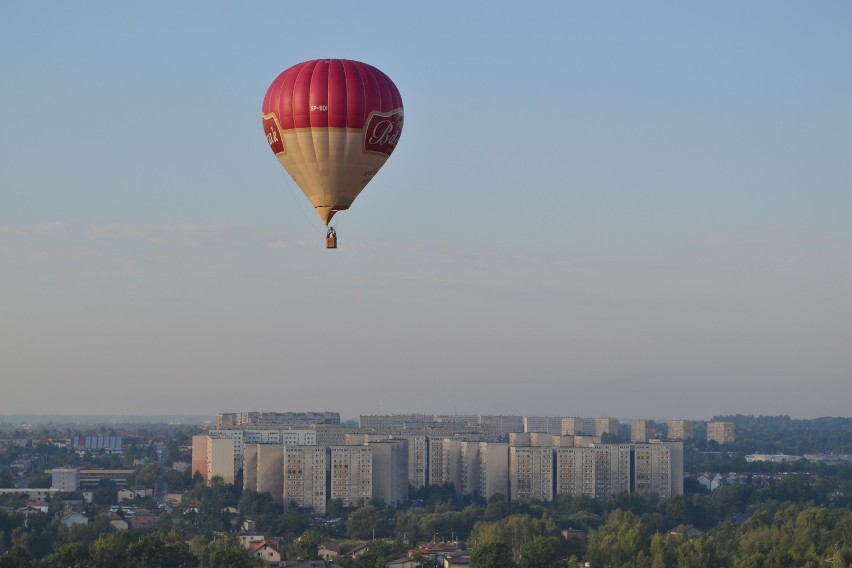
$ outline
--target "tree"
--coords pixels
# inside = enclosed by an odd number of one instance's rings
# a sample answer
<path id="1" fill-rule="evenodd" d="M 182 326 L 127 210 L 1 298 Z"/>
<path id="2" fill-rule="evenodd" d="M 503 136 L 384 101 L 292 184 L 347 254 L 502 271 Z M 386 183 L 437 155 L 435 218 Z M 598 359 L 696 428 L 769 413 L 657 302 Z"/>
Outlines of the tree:
<path id="1" fill-rule="evenodd" d="M 5 488 L 14 488 L 15 483 L 12 475 L 8 470 L 0 471 L 0 489 Z"/>
<path id="2" fill-rule="evenodd" d="M 42 568 L 88 568 L 89 564 L 89 549 L 79 542 L 73 542 L 63 545 L 54 552 L 45 557 L 41 565 Z"/>
<path id="3" fill-rule="evenodd" d="M 529 543 L 522 547 L 517 563 L 519 568 L 546 568 L 555 565 L 560 559 L 564 558 L 565 548 L 565 540 L 560 537 L 552 536 L 537 536 Z"/>
<path id="4" fill-rule="evenodd" d="M 35 568 L 36 565 L 33 556 L 28 549 L 23 546 L 16 544 L 12 549 L 0 557 L 0 568 Z"/>
<path id="5" fill-rule="evenodd" d="M 287 550 L 286 555 L 287 559 L 292 560 L 312 560 L 317 558 L 318 546 L 320 540 L 320 536 L 318 532 L 314 530 L 307 530 L 300 536 L 291 543 Z"/>
<path id="6" fill-rule="evenodd" d="M 393 551 L 390 545 L 386 542 L 380 540 L 376 540 L 369 543 L 367 551 L 353 560 L 351 564 L 350 568 L 380 568 L 386 566 L 387 562 Z"/>
<path id="7" fill-rule="evenodd" d="M 367 505 L 356 510 L 349 517 L 347 524 L 347 531 L 350 538 L 359 539 L 367 539 L 375 537 L 382 537 L 391 536 L 390 531 L 390 525 L 386 511 L 378 508 L 373 505 Z"/>
<path id="8" fill-rule="evenodd" d="M 177 538 L 169 536 L 165 537 L 159 532 L 142 536 L 139 540 L 128 547 L 127 558 L 131 560 L 132 566 L 142 566 L 150 568 L 194 567 L 198 565 L 198 560 Z"/>
<path id="9" fill-rule="evenodd" d="M 472 549 L 470 559 L 470 568 L 516 568 L 510 549 L 504 542 L 486 542 L 477 545 Z"/>
<path id="10" fill-rule="evenodd" d="M 617 509 L 609 515 L 605 524 L 589 534 L 587 545 L 586 559 L 594 566 L 620 566 L 633 561 L 641 550 L 646 550 L 648 546 L 645 530 L 639 518 L 631 512 Z"/>
<path id="11" fill-rule="evenodd" d="M 252 568 L 262 566 L 264 562 L 260 559 L 252 556 L 246 549 L 241 546 L 236 538 L 228 536 L 214 541 L 210 547 L 209 560 L 209 568 Z"/>
<path id="12" fill-rule="evenodd" d="M 125 565 L 128 547 L 130 546 L 131 539 L 127 531 L 121 531 L 113 533 L 108 533 L 101 536 L 92 546 L 90 552 L 90 562 L 89 566 L 92 568 L 113 568 Z"/>

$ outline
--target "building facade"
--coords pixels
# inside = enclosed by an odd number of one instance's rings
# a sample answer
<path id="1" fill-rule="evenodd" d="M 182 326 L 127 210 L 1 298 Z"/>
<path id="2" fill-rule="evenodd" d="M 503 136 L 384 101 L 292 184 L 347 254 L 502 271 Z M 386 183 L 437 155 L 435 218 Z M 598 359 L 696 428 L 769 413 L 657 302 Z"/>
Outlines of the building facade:
<path id="1" fill-rule="evenodd" d="M 707 441 L 715 441 L 720 444 L 735 442 L 735 426 L 733 422 L 716 422 L 707 422 Z"/>

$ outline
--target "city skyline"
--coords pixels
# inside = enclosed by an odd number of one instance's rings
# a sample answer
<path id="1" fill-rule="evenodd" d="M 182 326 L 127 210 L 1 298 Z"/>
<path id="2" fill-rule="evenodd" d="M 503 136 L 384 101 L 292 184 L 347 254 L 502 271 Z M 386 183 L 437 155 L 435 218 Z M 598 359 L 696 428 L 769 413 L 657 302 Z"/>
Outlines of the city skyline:
<path id="1" fill-rule="evenodd" d="M 730 4 L 438 3 L 390 8 L 384 4 L 286 6 L 276 2 L 179 4 L 157 1 L 145 4 L 9 5 L 0 19 L 0 124 L 0 414 L 117 415 L 209 415 L 227 409 L 339 409 L 344 416 L 414 412 L 709 419 L 721 415 L 848 416 L 852 387 L 852 105 L 852 4 L 840 1 Z M 382 69 L 399 88 L 405 108 L 405 129 L 393 155 L 350 209 L 336 217 L 340 248 L 324 250 L 324 228 L 268 147 L 260 119 L 262 97 L 277 74 L 300 61 L 324 57 L 355 59 Z"/>

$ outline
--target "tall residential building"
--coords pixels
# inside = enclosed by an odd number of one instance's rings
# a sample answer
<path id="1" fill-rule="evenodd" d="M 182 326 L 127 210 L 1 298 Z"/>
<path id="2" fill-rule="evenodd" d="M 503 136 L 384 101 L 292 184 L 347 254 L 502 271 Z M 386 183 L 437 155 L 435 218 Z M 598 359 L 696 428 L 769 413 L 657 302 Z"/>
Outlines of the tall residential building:
<path id="1" fill-rule="evenodd" d="M 359 506 L 372 498 L 372 448 L 368 446 L 332 446 L 329 450 L 330 488 L 329 499 L 340 499 L 345 507 L 352 507 Z"/>
<path id="2" fill-rule="evenodd" d="M 721 444 L 735 442 L 735 426 L 733 422 L 707 422 L 707 441 L 715 441 Z"/>
<path id="3" fill-rule="evenodd" d="M 215 477 L 221 477 L 224 484 L 233 484 L 235 480 L 236 474 L 239 468 L 235 466 L 236 442 L 234 438 L 228 437 L 218 438 L 208 435 L 206 438 L 206 460 L 207 484 Z"/>
<path id="4" fill-rule="evenodd" d="M 274 444 L 280 446 L 285 445 L 316 445 L 316 431 L 312 429 L 274 429 L 232 428 L 228 429 L 210 430 L 204 438 L 211 439 L 231 439 L 233 444 L 233 470 L 228 477 L 232 480 L 236 477 L 237 472 L 243 467 L 244 457 L 244 448 L 246 444 L 258 444 L 265 445 Z M 193 471 L 196 470 L 195 438 L 193 444 Z M 207 481 L 214 475 L 208 472 Z M 210 455 L 205 458 L 210 462 Z"/>
<path id="5" fill-rule="evenodd" d="M 478 491 L 480 496 L 487 500 L 496 494 L 500 494 L 507 498 L 509 497 L 509 447 L 507 443 L 485 442 L 479 442 L 479 478 Z"/>
<path id="6" fill-rule="evenodd" d="M 618 419 L 602 417 L 602 418 L 595 418 L 595 428 L 594 432 L 595 436 L 602 436 L 605 434 L 615 436 L 619 436 L 620 424 Z"/>
<path id="7" fill-rule="evenodd" d="M 272 496 L 275 503 L 284 504 L 284 446 L 276 444 L 256 444 L 256 489 L 258 493 L 269 492 Z"/>
<path id="8" fill-rule="evenodd" d="M 478 423 L 485 427 L 492 433 L 499 437 L 503 437 L 508 435 L 513 432 L 524 432 L 524 421 L 522 416 L 518 415 L 480 415 Z"/>
<path id="9" fill-rule="evenodd" d="M 556 449 L 555 480 L 556 495 L 565 494 L 574 496 L 583 495 L 595 498 L 607 498 L 630 490 L 631 468 L 631 452 L 629 444 L 601 444 L 588 447 L 560 447 Z"/>
<path id="10" fill-rule="evenodd" d="M 257 491 L 257 463 L 258 451 L 257 444 L 249 444 L 244 447 L 243 454 L 243 490 Z"/>
<path id="11" fill-rule="evenodd" d="M 645 443 L 654 438 L 655 432 L 655 424 L 654 420 L 644 419 L 631 419 L 631 443 Z"/>
<path id="12" fill-rule="evenodd" d="M 383 500 L 388 506 L 396 506 L 404 501 L 408 496 L 408 464 L 409 456 L 408 441 L 400 439 L 386 440 L 375 442 L 370 442 L 369 446 L 372 450 L 372 497 Z"/>
<path id="13" fill-rule="evenodd" d="M 539 433 L 562 434 L 562 417 L 527 416 L 524 416 L 524 432 L 531 433 Z"/>
<path id="14" fill-rule="evenodd" d="M 424 435 L 410 435 L 399 437 L 408 441 L 408 482 L 415 490 L 424 487 L 428 484 L 428 438 Z"/>
<path id="15" fill-rule="evenodd" d="M 192 451 L 191 466 L 193 475 L 197 472 L 200 474 L 205 484 L 210 480 L 207 472 L 207 435 L 194 435 L 192 438 Z"/>
<path id="16" fill-rule="evenodd" d="M 55 468 L 50 470 L 51 478 L 51 489 L 57 489 L 63 492 L 74 492 L 80 490 L 80 474 L 81 468 L 75 467 L 73 468 Z"/>
<path id="17" fill-rule="evenodd" d="M 684 440 L 694 437 L 694 422 L 687 420 L 673 419 L 668 421 L 668 433 L 667 437 L 670 439 L 675 439 Z"/>
<path id="18" fill-rule="evenodd" d="M 664 442 L 660 441 L 654 441 L 650 443 L 633 445 L 632 452 L 633 470 L 631 484 L 631 491 L 642 493 L 653 493 L 665 497 L 683 494 L 683 443 L 679 441 Z"/>
<path id="19" fill-rule="evenodd" d="M 359 424 L 361 429 L 379 431 L 397 431 L 433 425 L 435 422 L 434 415 L 420 414 L 397 414 L 395 415 L 363 415 L 359 417 Z"/>
<path id="20" fill-rule="evenodd" d="M 509 446 L 509 482 L 510 500 L 518 500 L 535 499 L 545 501 L 553 501 L 553 461 L 554 447 Z"/>
<path id="21" fill-rule="evenodd" d="M 283 446 L 283 502 L 285 509 L 294 501 L 300 509 L 309 509 L 316 514 L 326 514 L 326 492 L 327 448 L 318 446 Z"/>
<path id="22" fill-rule="evenodd" d="M 216 416 L 216 428 L 221 429 L 253 427 L 307 425 L 326 424 L 340 424 L 340 415 L 336 412 L 242 412 L 238 413 L 221 413 Z"/>
<path id="23" fill-rule="evenodd" d="M 585 419 L 580 417 L 564 417 L 561 421 L 561 435 L 570 436 L 581 435 L 585 433 Z"/>

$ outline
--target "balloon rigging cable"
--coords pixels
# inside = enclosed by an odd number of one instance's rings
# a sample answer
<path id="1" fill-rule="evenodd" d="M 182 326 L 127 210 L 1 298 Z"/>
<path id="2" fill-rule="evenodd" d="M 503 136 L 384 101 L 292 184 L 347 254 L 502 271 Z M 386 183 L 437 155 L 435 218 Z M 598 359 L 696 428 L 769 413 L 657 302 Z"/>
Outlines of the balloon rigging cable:
<path id="1" fill-rule="evenodd" d="M 289 192 L 294 201 L 308 223 L 315 231 L 320 234 L 323 232 L 321 228 L 317 227 L 313 221 L 313 217 L 307 214 L 303 206 L 302 201 L 295 193 L 293 187 L 295 183 L 286 171 L 282 169 L 283 175 L 291 182 L 286 184 L 290 190 Z"/>

